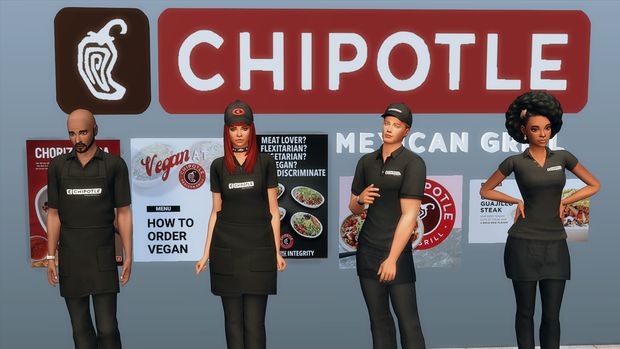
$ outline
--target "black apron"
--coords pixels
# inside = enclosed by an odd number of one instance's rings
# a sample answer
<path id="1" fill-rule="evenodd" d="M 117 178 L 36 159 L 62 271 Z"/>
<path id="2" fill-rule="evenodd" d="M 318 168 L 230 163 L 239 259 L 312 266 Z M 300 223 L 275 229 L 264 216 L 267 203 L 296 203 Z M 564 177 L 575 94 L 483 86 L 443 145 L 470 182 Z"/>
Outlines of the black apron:
<path id="1" fill-rule="evenodd" d="M 108 218 L 113 217 L 114 204 L 111 193 L 107 185 L 105 165 L 104 161 L 97 161 L 98 175 L 94 177 L 74 176 L 69 172 L 70 164 L 65 164 L 62 171 L 59 198 L 59 214 L 61 218 L 61 225 L 59 247 L 59 274 L 60 294 L 64 297 L 80 297 L 92 294 L 119 292 L 118 272 L 116 263 L 113 222 Z"/>
<path id="2" fill-rule="evenodd" d="M 357 275 L 361 278 L 379 279 L 379 275 L 377 273 L 380 266 L 389 255 L 389 251 L 385 251 L 361 244 L 359 244 L 356 255 L 356 263 Z M 394 284 L 413 283 L 416 281 L 416 277 L 412 251 L 403 251 L 396 262 L 396 274 L 394 280 L 385 283 L 388 284 Z"/>
<path id="3" fill-rule="evenodd" d="M 537 281 L 547 279 L 570 280 L 571 276 L 570 256 L 566 239 L 558 240 L 537 240 L 517 238 L 512 236 L 508 236 L 504 253 L 504 263 L 506 276 L 512 280 L 525 281 Z"/>
<path id="4" fill-rule="evenodd" d="M 236 296 L 244 294 L 275 294 L 277 289 L 276 254 L 274 238 L 268 206 L 267 191 L 259 155 L 252 174 L 239 174 L 231 175 L 223 165 L 221 171 L 222 175 L 220 179 L 223 197 L 222 210 L 218 212 L 210 249 L 210 269 L 211 289 L 213 294 L 221 296 Z M 253 208 L 253 219 L 249 221 L 243 219 L 243 212 L 239 212 L 233 209 L 237 203 L 244 201 L 244 205 L 257 198 L 261 205 Z"/>

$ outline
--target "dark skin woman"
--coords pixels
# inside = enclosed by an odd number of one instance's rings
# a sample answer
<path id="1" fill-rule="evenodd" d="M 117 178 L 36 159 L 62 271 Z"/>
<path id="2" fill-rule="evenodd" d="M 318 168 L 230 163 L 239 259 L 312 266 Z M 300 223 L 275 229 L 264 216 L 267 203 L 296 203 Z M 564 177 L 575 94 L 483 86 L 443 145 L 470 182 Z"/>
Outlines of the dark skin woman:
<path id="1" fill-rule="evenodd" d="M 515 330 L 519 348 L 535 348 L 533 317 L 537 287 L 540 291 L 542 304 L 542 317 L 539 336 L 541 349 L 560 348 L 560 329 L 559 316 L 566 280 L 570 280 L 570 259 L 563 222 L 566 205 L 591 197 L 600 190 L 599 181 L 567 150 L 552 150 L 548 148 L 549 141 L 561 130 L 563 110 L 556 98 L 546 92 L 534 91 L 523 94 L 514 100 L 506 113 L 506 127 L 508 132 L 516 141 L 530 145 L 523 153 L 508 157 L 481 187 L 480 195 L 486 199 L 517 205 L 515 221 L 509 231 L 505 249 L 504 261 L 507 278 L 512 279 L 516 302 Z M 494 189 L 513 172 L 521 193 L 523 201 Z M 570 171 L 587 185 L 562 200 L 562 191 L 566 180 L 565 169 Z"/>

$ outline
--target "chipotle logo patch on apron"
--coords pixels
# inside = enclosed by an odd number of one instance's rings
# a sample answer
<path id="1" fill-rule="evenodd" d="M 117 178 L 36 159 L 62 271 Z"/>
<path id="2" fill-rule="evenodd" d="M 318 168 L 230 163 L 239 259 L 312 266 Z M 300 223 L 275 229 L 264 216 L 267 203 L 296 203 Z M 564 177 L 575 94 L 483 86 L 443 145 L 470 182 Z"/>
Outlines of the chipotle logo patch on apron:
<path id="1" fill-rule="evenodd" d="M 234 190 L 235 189 L 248 189 L 253 188 L 255 184 L 253 180 L 249 180 L 251 181 L 238 182 L 234 183 L 229 183 L 228 185 L 228 189 Z"/>
<path id="2" fill-rule="evenodd" d="M 69 195 L 76 195 L 93 196 L 97 196 L 101 195 L 102 191 L 102 188 L 84 188 L 74 189 L 68 188 L 70 189 L 66 189 L 66 194 Z"/>

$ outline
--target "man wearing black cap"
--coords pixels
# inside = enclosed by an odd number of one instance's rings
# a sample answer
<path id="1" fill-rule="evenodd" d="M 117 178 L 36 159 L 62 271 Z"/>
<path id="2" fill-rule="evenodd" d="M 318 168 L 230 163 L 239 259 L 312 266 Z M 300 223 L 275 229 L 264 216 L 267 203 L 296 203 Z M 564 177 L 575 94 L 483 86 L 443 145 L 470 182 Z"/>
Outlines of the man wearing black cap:
<path id="1" fill-rule="evenodd" d="M 410 240 L 415 228 L 421 201 L 424 195 L 426 169 L 424 161 L 417 155 L 403 147 L 402 142 L 409 132 L 412 124 L 412 115 L 408 106 L 402 103 L 394 103 L 389 105 L 383 115 L 383 144 L 377 151 L 364 155 L 358 162 L 352 185 L 349 207 L 352 213 L 361 214 L 367 204 L 368 208 L 365 222 L 359 235 L 356 265 L 361 287 L 369 312 L 374 349 L 396 349 L 396 330 L 389 306 L 391 302 L 398 319 L 402 348 L 426 348 L 417 311 L 415 284 L 415 275 Z"/>

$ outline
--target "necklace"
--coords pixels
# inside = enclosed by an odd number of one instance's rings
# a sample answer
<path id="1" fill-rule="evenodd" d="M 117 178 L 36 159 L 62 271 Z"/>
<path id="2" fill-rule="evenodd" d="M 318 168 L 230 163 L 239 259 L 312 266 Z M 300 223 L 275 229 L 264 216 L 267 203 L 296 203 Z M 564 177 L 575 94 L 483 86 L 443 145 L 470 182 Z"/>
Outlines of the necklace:
<path id="1" fill-rule="evenodd" d="M 248 147 L 237 148 L 233 147 L 232 146 L 232 151 L 235 153 L 239 153 L 246 152 L 248 151 Z"/>

